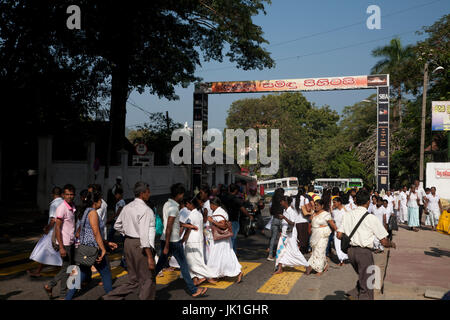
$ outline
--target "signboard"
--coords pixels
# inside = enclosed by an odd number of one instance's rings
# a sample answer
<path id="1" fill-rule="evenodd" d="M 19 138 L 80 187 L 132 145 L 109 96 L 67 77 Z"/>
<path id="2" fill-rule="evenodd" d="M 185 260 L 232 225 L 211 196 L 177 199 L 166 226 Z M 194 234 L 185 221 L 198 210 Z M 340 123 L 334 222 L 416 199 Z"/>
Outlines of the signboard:
<path id="1" fill-rule="evenodd" d="M 389 89 L 387 86 L 377 87 L 377 102 L 378 106 L 377 111 L 377 169 L 377 189 L 380 190 L 384 189 L 386 191 L 389 187 Z"/>
<path id="2" fill-rule="evenodd" d="M 132 164 L 134 166 L 141 166 L 146 167 L 151 165 L 151 156 L 147 156 L 133 155 Z"/>
<path id="3" fill-rule="evenodd" d="M 450 162 L 428 162 L 426 165 L 426 187 L 430 188 L 432 187 L 436 187 L 436 193 L 442 198 L 440 199 L 445 199 L 450 202 Z"/>
<path id="4" fill-rule="evenodd" d="M 366 75 L 362 76 L 352 76 L 330 77 L 316 78 L 294 79 L 270 80 L 244 81 L 215 82 L 201 83 L 196 85 L 195 93 L 202 93 L 211 94 L 218 93 L 235 93 L 258 92 L 278 92 L 301 91 L 339 90 L 354 89 L 362 89 L 375 88 L 381 86 L 387 86 L 389 81 L 388 75 Z"/>
<path id="5" fill-rule="evenodd" d="M 432 131 L 450 131 L 450 101 L 432 101 Z"/>
<path id="6" fill-rule="evenodd" d="M 148 150 L 148 148 L 145 144 L 141 143 L 140 143 L 136 145 L 135 150 L 138 155 L 143 155 L 147 154 Z"/>

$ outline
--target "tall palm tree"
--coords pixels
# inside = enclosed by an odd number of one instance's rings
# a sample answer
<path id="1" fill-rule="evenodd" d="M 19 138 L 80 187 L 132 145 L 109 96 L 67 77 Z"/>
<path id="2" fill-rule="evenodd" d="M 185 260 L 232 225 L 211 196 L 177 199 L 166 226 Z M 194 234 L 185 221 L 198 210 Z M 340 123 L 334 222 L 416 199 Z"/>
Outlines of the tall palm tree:
<path id="1" fill-rule="evenodd" d="M 401 106 L 402 98 L 402 84 L 405 84 L 408 80 L 404 69 L 407 64 L 407 61 L 413 57 L 413 46 L 410 45 L 403 47 L 399 38 L 395 38 L 391 40 L 389 45 L 376 48 L 372 51 L 372 56 L 377 57 L 383 57 L 383 59 L 377 62 L 371 70 L 372 74 L 390 74 L 390 82 L 397 97 L 397 106 L 394 110 L 393 118 L 394 122 L 394 127 L 397 127 L 402 121 L 402 110 Z"/>

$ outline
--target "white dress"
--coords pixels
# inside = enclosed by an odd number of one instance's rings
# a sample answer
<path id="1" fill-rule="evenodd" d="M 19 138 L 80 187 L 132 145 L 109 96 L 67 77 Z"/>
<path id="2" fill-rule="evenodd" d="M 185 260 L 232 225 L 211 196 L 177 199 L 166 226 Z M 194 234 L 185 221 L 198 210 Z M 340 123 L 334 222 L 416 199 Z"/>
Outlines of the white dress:
<path id="1" fill-rule="evenodd" d="M 210 242 L 210 250 L 207 265 L 214 274 L 218 277 L 234 277 L 239 275 L 241 271 L 241 267 L 235 253 L 232 248 L 231 242 L 231 238 L 227 238 L 221 240 Z M 220 215 L 224 216 L 227 220 L 229 219 L 228 215 L 223 208 L 219 207 L 213 213 L 213 215 Z M 214 220 L 218 222 L 224 219 L 221 217 L 213 217 Z"/>
<path id="2" fill-rule="evenodd" d="M 440 211 L 439 204 L 440 196 L 436 193 L 434 197 L 431 193 L 427 196 L 428 201 L 427 210 L 429 212 L 426 218 L 425 224 L 428 226 L 430 225 L 434 227 L 438 224 L 441 212 Z"/>
<path id="3" fill-rule="evenodd" d="M 204 258 L 206 265 L 209 259 L 210 251 L 214 241 L 213 239 L 212 232 L 209 221 L 207 221 L 204 225 Z M 208 214 L 206 215 L 209 217 L 213 215 L 213 212 L 210 206 L 210 202 L 208 199 L 204 204 L 202 210 L 207 209 Z"/>
<path id="4" fill-rule="evenodd" d="M 46 265 L 58 266 L 62 266 L 62 259 L 58 251 L 55 251 L 52 245 L 52 237 L 54 230 L 54 226 L 50 231 L 39 240 L 31 254 L 30 259 L 39 263 Z M 48 224 L 52 218 L 56 218 L 56 208 L 62 203 L 63 199 L 62 198 L 58 198 L 53 200 L 50 204 L 49 217 Z"/>
<path id="5" fill-rule="evenodd" d="M 379 206 L 381 207 L 374 206 L 372 210 L 372 213 L 378 218 L 380 222 L 384 225 L 383 220 L 383 215 L 387 215 L 386 212 L 386 208 L 385 210 L 384 206 Z M 384 248 L 378 239 L 374 235 L 374 249 L 384 250 Z"/>
<path id="6" fill-rule="evenodd" d="M 292 231 L 288 233 L 288 223 L 283 219 L 281 223 L 282 231 L 278 244 L 276 255 L 276 259 L 275 266 L 282 263 L 282 266 L 309 266 L 308 262 L 300 251 L 298 246 L 297 235 L 297 231 L 295 225 L 293 226 Z M 292 222 L 296 222 L 298 214 L 292 207 L 288 207 L 283 214 L 286 218 Z"/>
<path id="7" fill-rule="evenodd" d="M 204 258 L 203 245 L 204 247 L 203 225 L 204 227 L 203 219 L 203 215 L 196 209 L 190 212 L 188 219 L 191 224 L 196 226 L 198 230 L 191 229 L 189 236 L 186 242 L 184 247 L 186 259 L 190 270 L 190 274 L 192 278 L 196 277 L 201 278 L 213 278 L 218 277 L 212 271 L 205 263 Z"/>
<path id="8" fill-rule="evenodd" d="M 335 232 L 334 239 L 335 249 L 338 257 L 341 263 L 345 260 L 349 259 L 348 258 L 348 255 L 344 253 L 341 249 L 341 241 L 337 236 L 337 232 Z M 333 220 L 335 221 L 337 229 L 341 228 L 343 217 L 346 211 L 344 207 L 343 209 L 336 209 L 332 211 Z"/>
<path id="9" fill-rule="evenodd" d="M 400 213 L 399 217 L 401 222 L 407 222 L 408 218 L 408 212 L 407 201 L 407 197 L 406 193 L 402 191 L 399 196 L 400 200 Z"/>

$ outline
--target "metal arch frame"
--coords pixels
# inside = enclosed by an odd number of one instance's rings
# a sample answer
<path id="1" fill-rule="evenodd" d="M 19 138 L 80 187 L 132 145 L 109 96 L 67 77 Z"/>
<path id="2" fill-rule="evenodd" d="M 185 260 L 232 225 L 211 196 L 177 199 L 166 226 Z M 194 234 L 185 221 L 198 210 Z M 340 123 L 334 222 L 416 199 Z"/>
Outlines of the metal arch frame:
<path id="1" fill-rule="evenodd" d="M 377 147 L 376 162 L 377 190 L 389 190 L 389 74 L 376 75 L 348 76 L 295 79 L 272 80 L 242 81 L 208 82 L 196 84 L 193 96 L 193 106 L 194 138 L 192 142 L 200 145 L 195 145 L 192 152 L 191 181 L 192 190 L 206 180 L 207 176 L 206 169 L 202 160 L 203 140 L 201 134 L 208 129 L 208 94 L 252 93 L 297 92 L 371 89 L 377 89 Z"/>

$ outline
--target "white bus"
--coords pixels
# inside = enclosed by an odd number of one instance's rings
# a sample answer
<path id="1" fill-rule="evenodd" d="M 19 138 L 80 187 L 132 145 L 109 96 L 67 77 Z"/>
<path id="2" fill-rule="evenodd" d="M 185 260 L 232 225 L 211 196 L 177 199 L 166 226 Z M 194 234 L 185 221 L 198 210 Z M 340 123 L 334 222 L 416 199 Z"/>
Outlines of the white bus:
<path id="1" fill-rule="evenodd" d="M 360 178 L 318 178 L 320 179 L 315 179 L 313 183 L 315 185 L 321 186 L 324 188 L 330 188 L 337 187 L 342 191 L 346 192 L 348 189 L 355 188 L 359 188 L 363 187 L 363 180 Z"/>
<path id="2" fill-rule="evenodd" d="M 298 192 L 298 177 L 289 177 L 287 178 L 283 178 L 261 181 L 257 182 L 258 188 L 263 188 L 264 192 L 264 196 L 268 196 L 271 197 L 277 188 L 283 188 L 285 191 L 285 195 L 290 196 L 296 195 Z"/>

